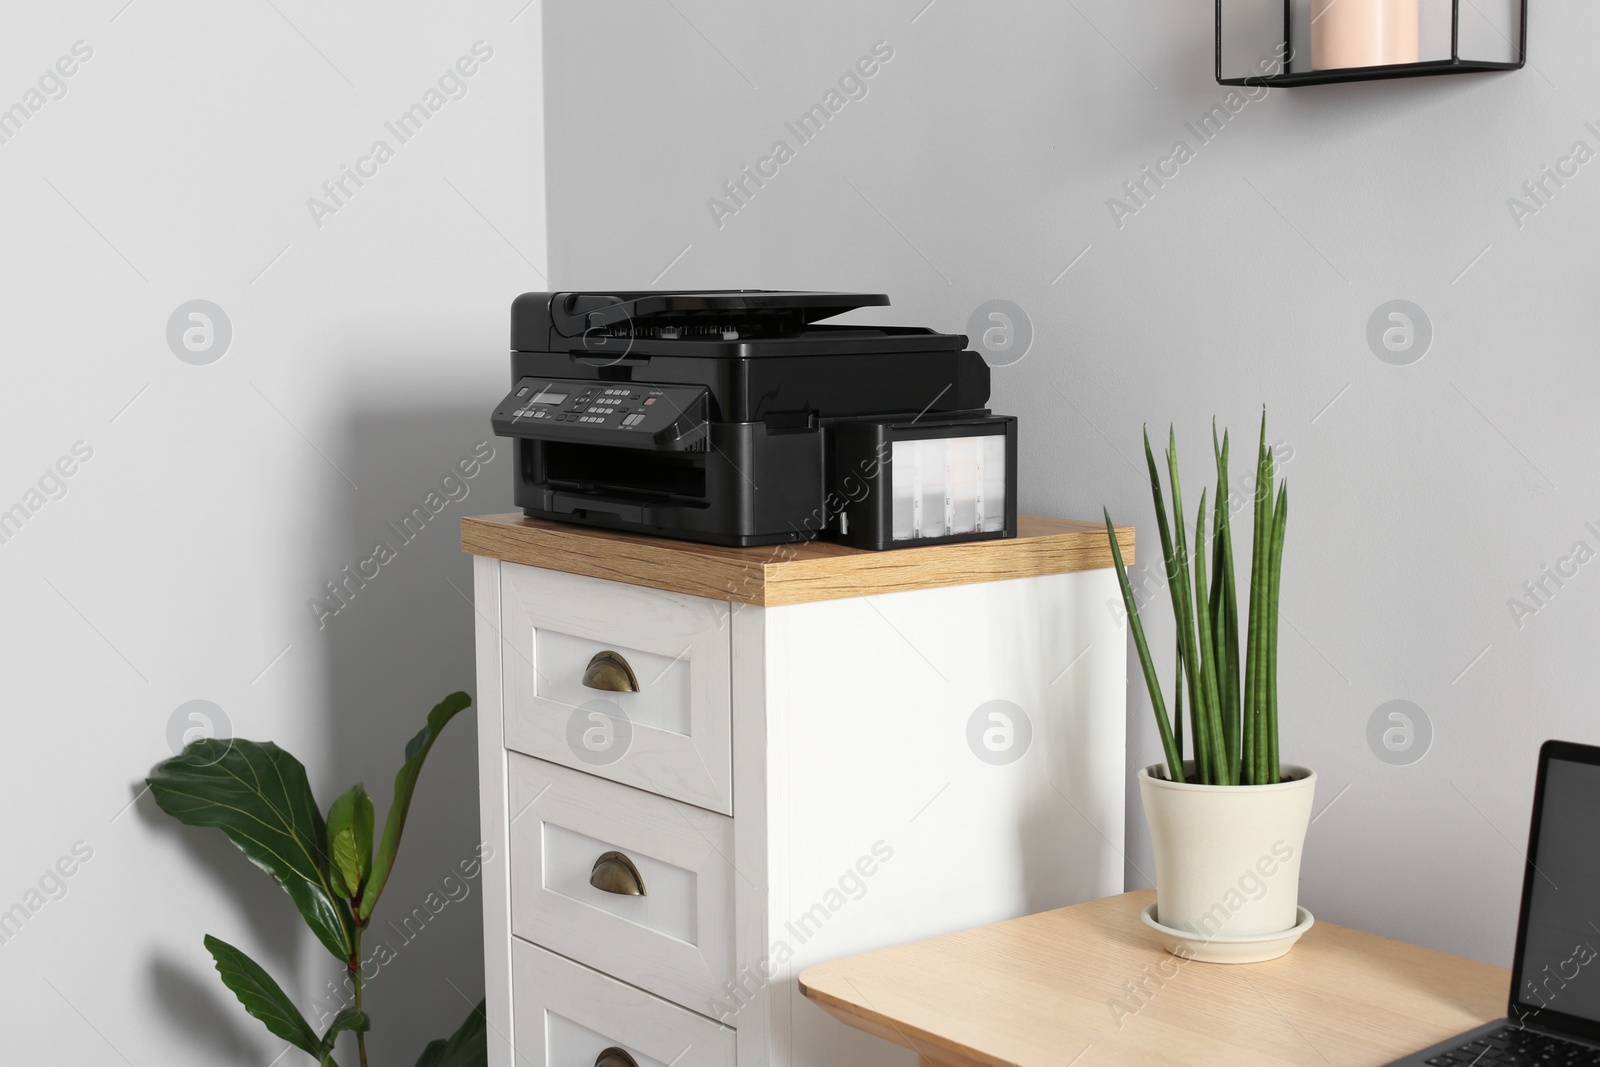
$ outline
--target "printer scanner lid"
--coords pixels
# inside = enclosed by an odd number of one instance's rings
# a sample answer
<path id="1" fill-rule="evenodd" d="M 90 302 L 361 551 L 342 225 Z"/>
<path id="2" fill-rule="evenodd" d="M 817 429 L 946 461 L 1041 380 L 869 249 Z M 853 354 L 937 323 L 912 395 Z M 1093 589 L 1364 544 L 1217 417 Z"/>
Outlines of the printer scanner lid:
<path id="1" fill-rule="evenodd" d="M 868 349 L 878 351 L 961 351 L 968 339 L 922 328 L 818 324 L 822 321 L 860 308 L 888 306 L 889 299 L 881 294 L 740 290 L 699 292 L 651 291 L 524 293 L 512 301 L 511 346 L 515 352 L 575 352 L 580 349 L 605 356 L 619 340 L 635 355 L 731 358 L 778 355 L 836 355 Z"/>
<path id="2" fill-rule="evenodd" d="M 746 326 L 753 332 L 784 331 L 869 306 L 889 306 L 888 295 L 791 291 L 736 290 L 696 292 L 645 291 L 613 293 L 555 293 L 550 299 L 551 324 L 562 336 L 577 337 L 592 329 L 630 324 L 636 327 L 655 327 L 701 323 L 708 325 Z"/>
<path id="3" fill-rule="evenodd" d="M 514 353 L 544 353 L 610 360 L 672 357 L 721 361 L 773 357 L 831 357 L 897 353 L 956 354 L 967 347 L 968 338 L 917 327 L 847 325 L 818 322 L 860 308 L 888 306 L 890 300 L 883 294 L 734 290 L 697 292 L 640 291 L 524 293 L 512 301 L 511 346 Z"/>

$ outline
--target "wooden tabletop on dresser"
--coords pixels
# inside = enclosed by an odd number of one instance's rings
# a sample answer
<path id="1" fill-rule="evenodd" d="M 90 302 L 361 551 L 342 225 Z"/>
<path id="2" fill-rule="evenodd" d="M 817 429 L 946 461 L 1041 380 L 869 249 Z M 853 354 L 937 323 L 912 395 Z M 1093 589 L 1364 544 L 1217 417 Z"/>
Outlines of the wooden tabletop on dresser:
<path id="1" fill-rule="evenodd" d="M 874 551 L 862 550 L 823 541 L 745 548 L 727 547 L 526 518 L 518 513 L 463 518 L 462 539 L 465 552 L 517 563 L 731 602 L 774 606 L 1107 568 L 1113 563 L 1104 523 L 1019 515 L 1017 538 Z M 1117 526 L 1118 541 L 1126 564 L 1134 564 L 1134 528 Z"/>

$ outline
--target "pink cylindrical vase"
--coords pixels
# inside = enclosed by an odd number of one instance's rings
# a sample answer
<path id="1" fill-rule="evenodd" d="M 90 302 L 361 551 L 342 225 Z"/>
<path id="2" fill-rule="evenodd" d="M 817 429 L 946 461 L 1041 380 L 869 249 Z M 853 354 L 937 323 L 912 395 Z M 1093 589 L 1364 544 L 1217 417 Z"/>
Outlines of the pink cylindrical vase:
<path id="1" fill-rule="evenodd" d="M 1419 0 L 1312 0 L 1311 13 L 1312 67 L 1318 70 L 1411 63 L 1419 60 Z"/>

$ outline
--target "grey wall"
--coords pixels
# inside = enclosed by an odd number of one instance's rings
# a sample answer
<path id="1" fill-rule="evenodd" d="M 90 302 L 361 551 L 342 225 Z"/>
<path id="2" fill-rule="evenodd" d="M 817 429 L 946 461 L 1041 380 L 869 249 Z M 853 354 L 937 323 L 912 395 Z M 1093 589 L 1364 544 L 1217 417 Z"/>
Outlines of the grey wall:
<path id="1" fill-rule="evenodd" d="M 1022 416 L 1022 503 L 1028 512 L 1096 518 L 1102 505 L 1141 528 L 1140 553 L 1154 556 L 1139 427 L 1177 423 L 1192 507 L 1208 474 L 1212 416 L 1250 442 L 1265 402 L 1294 493 L 1285 569 L 1281 669 L 1285 756 L 1319 770 L 1319 813 L 1308 841 L 1302 900 L 1319 916 L 1501 963 L 1509 962 L 1537 745 L 1548 736 L 1600 741 L 1591 678 L 1600 621 L 1600 565 L 1578 564 L 1536 611 L 1515 618 L 1508 602 L 1581 543 L 1600 551 L 1600 478 L 1593 469 L 1597 265 L 1591 237 L 1600 207 L 1600 164 L 1585 165 L 1519 226 L 1506 201 L 1580 142 L 1600 150 L 1600 74 L 1588 60 L 1600 14 L 1575 2 L 1537 4 L 1528 69 L 1512 74 L 1286 90 L 1245 102 L 1208 144 L 1185 126 L 1228 100 L 1213 80 L 1211 7 L 1172 0 L 966 3 L 961 0 L 756 4 L 717 0 L 592 0 L 551 4 L 546 14 L 551 267 L 557 287 L 798 287 L 888 291 L 896 305 L 880 319 L 962 332 L 980 304 L 1002 298 L 1025 309 L 1035 336 L 1025 359 L 995 370 L 995 407 Z M 1420 305 L 1434 334 L 1424 358 L 1403 367 L 1379 360 L 1365 336 L 1375 310 L 1397 298 Z M 896 54 L 808 145 L 785 130 L 879 40 Z M 1403 766 L 1378 757 L 1368 722 L 1390 700 L 1412 701 L 1432 730 L 1425 757 Z M 783 138 L 796 153 L 738 214 L 716 223 L 706 201 Z M 1182 139 L 1194 157 L 1119 226 L 1107 201 Z M 1146 700 L 1130 658 L 1129 752 L 1139 764 L 1160 756 Z M 1152 865 L 1130 770 L 1128 885 L 1149 884 Z M 1158 650 L 1173 640 L 1158 599 L 1149 628 Z"/>
<path id="2" fill-rule="evenodd" d="M 9 5 L 0 47 L 0 108 L 10 108 L 79 40 L 93 54 L 0 144 L 0 511 L 22 502 L 32 513 L 0 542 L 0 671 L 6 694 L 0 757 L 0 911 L 35 900 L 39 908 L 0 943 L 0 987 L 8 1062 L 267 1065 L 284 1049 L 221 988 L 201 941 L 210 932 L 257 956 L 313 1019 L 339 966 L 301 928 L 288 899 L 215 832 L 183 830 L 138 794 L 142 778 L 192 722 L 182 704 L 209 700 L 216 732 L 277 742 L 304 760 L 322 803 L 362 779 L 384 811 L 405 744 L 437 698 L 473 684 L 471 566 L 458 550 L 457 518 L 509 505 L 504 451 L 406 546 L 384 527 L 417 507 L 487 432 L 487 413 L 505 378 L 506 309 L 513 294 L 542 285 L 540 13 L 516 2 L 319 4 L 295 0 L 220 5 L 188 0 Z M 424 902 L 478 843 L 473 722 L 469 715 L 448 729 L 422 775 L 399 864 L 370 937 L 393 941 L 399 957 L 369 986 L 373 1063 L 413 1063 L 425 1040 L 453 1031 L 483 990 L 478 883 L 405 944 L 384 926 Z M 168 317 L 193 298 L 220 305 L 232 326 L 231 346 L 207 366 L 181 361 L 167 343 Z M 404 146 L 384 130 L 481 39 L 494 53 Z M 382 538 L 396 543 L 398 557 L 322 628 L 307 603 Z M 306 201 L 383 137 L 396 154 L 318 228 Z M 93 454 L 62 486 L 40 477 L 78 441 Z M 41 879 L 78 842 L 93 854 L 65 882 Z"/>

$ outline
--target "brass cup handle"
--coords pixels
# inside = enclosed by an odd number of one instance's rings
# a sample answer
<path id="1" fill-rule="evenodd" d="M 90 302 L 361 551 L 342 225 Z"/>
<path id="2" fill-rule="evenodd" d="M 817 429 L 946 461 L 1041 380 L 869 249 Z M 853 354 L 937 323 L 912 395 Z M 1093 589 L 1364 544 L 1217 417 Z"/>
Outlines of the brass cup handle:
<path id="1" fill-rule="evenodd" d="M 637 1061 L 623 1049 L 613 1046 L 602 1051 L 595 1062 L 595 1067 L 638 1067 Z"/>
<path id="2" fill-rule="evenodd" d="M 609 851 L 597 858 L 593 866 L 589 880 L 591 886 L 602 891 L 616 895 L 647 896 L 647 889 L 636 865 L 623 852 Z"/>
<path id="3" fill-rule="evenodd" d="M 624 657 L 615 651 L 605 650 L 594 655 L 587 665 L 581 683 L 586 687 L 601 691 L 638 693 L 640 689 L 636 675 Z"/>

